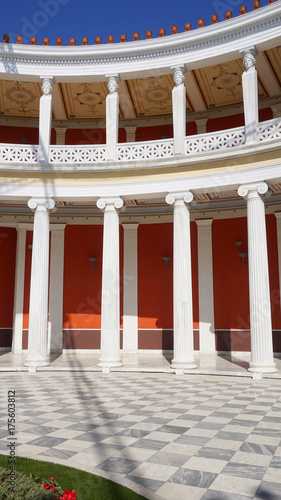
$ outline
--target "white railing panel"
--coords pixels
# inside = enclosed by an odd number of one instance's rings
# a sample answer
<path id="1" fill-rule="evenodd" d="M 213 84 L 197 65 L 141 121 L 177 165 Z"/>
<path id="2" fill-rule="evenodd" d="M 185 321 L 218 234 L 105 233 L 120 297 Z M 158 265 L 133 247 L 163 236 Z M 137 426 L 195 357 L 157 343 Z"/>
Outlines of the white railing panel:
<path id="1" fill-rule="evenodd" d="M 117 153 L 118 161 L 125 161 L 146 160 L 168 158 L 173 156 L 173 139 L 163 139 L 165 140 L 151 141 L 142 142 L 122 143 L 118 144 L 117 149 L 118 147 Z"/>
<path id="2" fill-rule="evenodd" d="M 244 127 L 237 128 L 215 132 L 185 137 L 185 153 L 187 157 L 204 153 L 227 150 L 245 145 L 245 136 Z M 173 157 L 173 139 L 165 139 L 163 140 L 127 143 L 117 144 L 118 162 L 143 161 L 171 158 Z M 84 145 L 80 146 L 70 145 L 65 146 L 57 145 L 49 147 L 49 163 L 54 164 L 89 164 L 102 163 L 106 161 L 106 145 Z M 30 145 L 6 144 L 0 144 L 0 163 L 20 164 L 36 164 L 38 161 L 38 154 L 39 146 Z M 266 142 L 272 140 L 281 139 L 281 118 L 278 118 L 257 124 L 258 139 L 257 144 L 264 141 Z"/>
<path id="3" fill-rule="evenodd" d="M 245 145 L 245 138 L 244 127 L 240 127 L 238 128 L 203 134 L 191 136 L 187 136 L 185 139 L 185 154 L 190 155 L 201 153 L 221 150 L 225 150 L 239 146 Z"/>
<path id="4" fill-rule="evenodd" d="M 26 163 L 24 164 L 33 163 L 37 163 L 38 159 L 38 152 L 39 146 L 28 145 L 8 144 L 0 144 L 0 163 Z"/>
<path id="5" fill-rule="evenodd" d="M 72 163 L 70 164 L 77 163 L 88 164 L 101 162 L 105 162 L 105 145 L 91 145 L 75 146 L 70 145 L 66 146 L 51 146 L 49 149 L 49 163 L 66 163 L 64 164 Z"/>
<path id="6" fill-rule="evenodd" d="M 258 141 L 272 140 L 277 139 L 281 139 L 281 118 L 275 118 L 277 119 L 273 119 L 263 122 L 259 123 L 257 128 L 258 136 Z"/>

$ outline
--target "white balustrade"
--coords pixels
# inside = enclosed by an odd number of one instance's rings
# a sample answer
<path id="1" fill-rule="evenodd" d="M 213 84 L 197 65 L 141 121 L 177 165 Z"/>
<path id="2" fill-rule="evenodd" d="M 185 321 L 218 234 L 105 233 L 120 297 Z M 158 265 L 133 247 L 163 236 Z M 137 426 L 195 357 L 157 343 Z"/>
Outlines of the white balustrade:
<path id="1" fill-rule="evenodd" d="M 273 119 L 263 122 L 259 123 L 257 128 L 258 136 L 258 141 L 264 141 L 269 140 L 280 139 L 281 137 L 281 119 L 279 118 L 275 118 L 277 119 Z"/>
<path id="2" fill-rule="evenodd" d="M 192 136 L 185 137 L 185 155 L 191 155 L 205 152 L 209 152 L 221 150 L 225 150 L 236 147 L 241 146 L 245 144 L 245 138 L 244 127 L 241 127 L 233 129 L 225 130 L 219 132 L 215 132 Z"/>
<path id="3" fill-rule="evenodd" d="M 0 144 L 0 163 L 7 163 L 5 162 L 12 163 L 37 163 L 38 159 L 38 154 L 39 146 L 28 145 L 6 144 Z"/>
<path id="4" fill-rule="evenodd" d="M 168 158 L 173 156 L 173 139 L 166 139 L 162 140 L 159 140 L 143 142 L 126 143 L 122 143 L 118 144 L 117 150 L 118 156 L 118 161 L 150 160 L 155 159 Z"/>
<path id="5" fill-rule="evenodd" d="M 185 154 L 188 156 L 211 152 L 222 151 L 243 146 L 245 145 L 245 135 L 244 126 L 226 130 L 185 137 Z M 117 144 L 117 162 L 127 162 L 134 161 L 173 158 L 173 151 L 174 139 L 158 140 L 141 142 L 121 143 Z M 60 145 L 54 145 L 49 147 L 49 164 L 89 164 L 102 163 L 106 161 L 106 145 L 83 145 L 79 146 L 71 145 L 64 146 Z M 0 163 L 11 163 L 36 164 L 38 161 L 38 153 L 39 147 L 32 145 L 0 144 Z M 281 118 L 276 118 L 258 124 L 257 129 L 258 140 L 257 143 L 281 139 Z"/>
<path id="6" fill-rule="evenodd" d="M 77 146 L 68 145 L 66 146 L 51 146 L 49 149 L 49 163 L 88 163 L 105 162 L 105 145 L 101 145 L 87 146 L 89 145 Z"/>

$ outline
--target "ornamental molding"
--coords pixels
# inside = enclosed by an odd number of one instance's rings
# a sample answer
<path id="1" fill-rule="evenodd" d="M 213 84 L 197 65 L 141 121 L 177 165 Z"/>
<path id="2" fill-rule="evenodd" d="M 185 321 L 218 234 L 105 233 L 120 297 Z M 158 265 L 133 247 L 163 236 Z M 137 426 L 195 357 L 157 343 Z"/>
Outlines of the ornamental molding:
<path id="1" fill-rule="evenodd" d="M 95 45 L 79 47 L 33 46 L 0 43 L 0 73 L 9 74 L 20 74 L 40 76 L 46 67 L 46 76 L 51 73 L 52 75 L 72 78 L 87 74 L 92 75 L 103 75 L 113 73 L 119 73 L 134 74 L 138 71 L 143 73 L 149 70 L 165 68 L 169 73 L 171 66 L 179 66 L 185 63 L 191 63 L 191 69 L 209 64 L 209 57 L 218 58 L 223 56 L 223 59 L 239 57 L 239 51 L 256 44 L 259 51 L 275 46 L 280 37 L 281 15 L 281 2 L 277 2 L 241 16 L 199 29 L 165 37 L 126 43 L 126 44 Z"/>
<path id="2" fill-rule="evenodd" d="M 242 197 L 247 200 L 254 198 L 258 198 L 262 197 L 259 195 L 265 195 L 268 191 L 268 184 L 265 182 L 261 182 L 259 183 L 253 183 L 241 185 L 238 189 L 238 195 Z"/>
<path id="3" fill-rule="evenodd" d="M 35 212 L 39 211 L 40 212 L 46 212 L 50 211 L 55 208 L 55 201 L 51 198 L 43 198 L 39 197 L 41 198 L 32 198 L 28 200 L 28 207 Z"/>
<path id="4" fill-rule="evenodd" d="M 96 204 L 98 208 L 104 212 L 107 211 L 116 211 L 120 210 L 123 206 L 123 202 L 122 198 L 118 197 L 103 197 L 105 198 L 100 198 L 98 199 Z"/>
<path id="5" fill-rule="evenodd" d="M 186 192 L 178 192 L 170 193 L 166 196 L 165 200 L 167 204 L 177 206 L 188 204 L 192 202 L 194 197 L 193 193 L 189 191 L 184 191 Z"/>

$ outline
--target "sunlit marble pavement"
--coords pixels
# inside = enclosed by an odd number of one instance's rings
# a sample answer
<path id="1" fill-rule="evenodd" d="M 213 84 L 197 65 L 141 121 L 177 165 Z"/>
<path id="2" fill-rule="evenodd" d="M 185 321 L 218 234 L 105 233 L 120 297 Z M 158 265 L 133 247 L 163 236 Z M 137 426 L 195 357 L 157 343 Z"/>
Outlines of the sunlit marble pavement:
<path id="1" fill-rule="evenodd" d="M 69 465 L 107 477 L 131 488 L 152 500 L 162 499 L 193 500 L 280 500 L 281 482 L 281 385 L 278 379 L 255 380 L 245 377 L 186 374 L 179 376 L 172 373 L 134 373 L 122 372 L 106 374 L 99 372 L 67 371 L 49 372 L 1 373 L 0 403 L 0 451 L 7 454 L 7 390 L 16 390 L 16 421 L 17 455 Z"/>
<path id="2" fill-rule="evenodd" d="M 195 353 L 195 358 L 198 368 L 195 370 L 185 370 L 185 374 L 195 372 L 199 374 L 232 375 L 251 377 L 254 375 L 247 371 L 250 359 L 250 353 L 237 354 L 236 356 L 211 355 Z M 123 363 L 122 367 L 113 369 L 114 372 L 122 371 L 168 373 L 172 371 L 170 366 L 173 354 L 150 353 L 145 354 L 141 353 L 135 354 L 122 354 Z M 41 371 L 103 371 L 97 366 L 100 353 L 93 353 L 78 352 L 74 353 L 51 354 L 50 361 L 50 366 L 37 369 Z M 28 368 L 24 367 L 24 362 L 28 353 L 19 354 L 15 355 L 10 352 L 0 353 L 0 371 L 28 371 Z M 263 374 L 267 378 L 281 378 L 281 361 L 280 356 L 274 358 L 278 372 L 271 374 Z"/>

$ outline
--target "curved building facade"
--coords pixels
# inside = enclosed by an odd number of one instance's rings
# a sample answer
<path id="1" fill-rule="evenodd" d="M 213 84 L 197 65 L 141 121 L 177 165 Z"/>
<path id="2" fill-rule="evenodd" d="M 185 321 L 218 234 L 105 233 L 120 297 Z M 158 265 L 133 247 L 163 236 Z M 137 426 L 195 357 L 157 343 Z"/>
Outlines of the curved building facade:
<path id="1" fill-rule="evenodd" d="M 0 348 L 15 353 L 26 351 L 26 367 L 48 366 L 50 353 L 100 350 L 99 366 L 106 370 L 122 365 L 122 352 L 173 352 L 172 369 L 197 369 L 193 353 L 232 353 L 251 352 L 250 372 L 276 372 L 273 353 L 281 353 L 281 312 L 280 308 L 281 252 L 281 2 L 277 2 L 254 11 L 204 28 L 162 37 L 124 43 L 62 47 L 1 43 L 0 78 L 1 91 L 0 114 L 0 277 Z"/>

